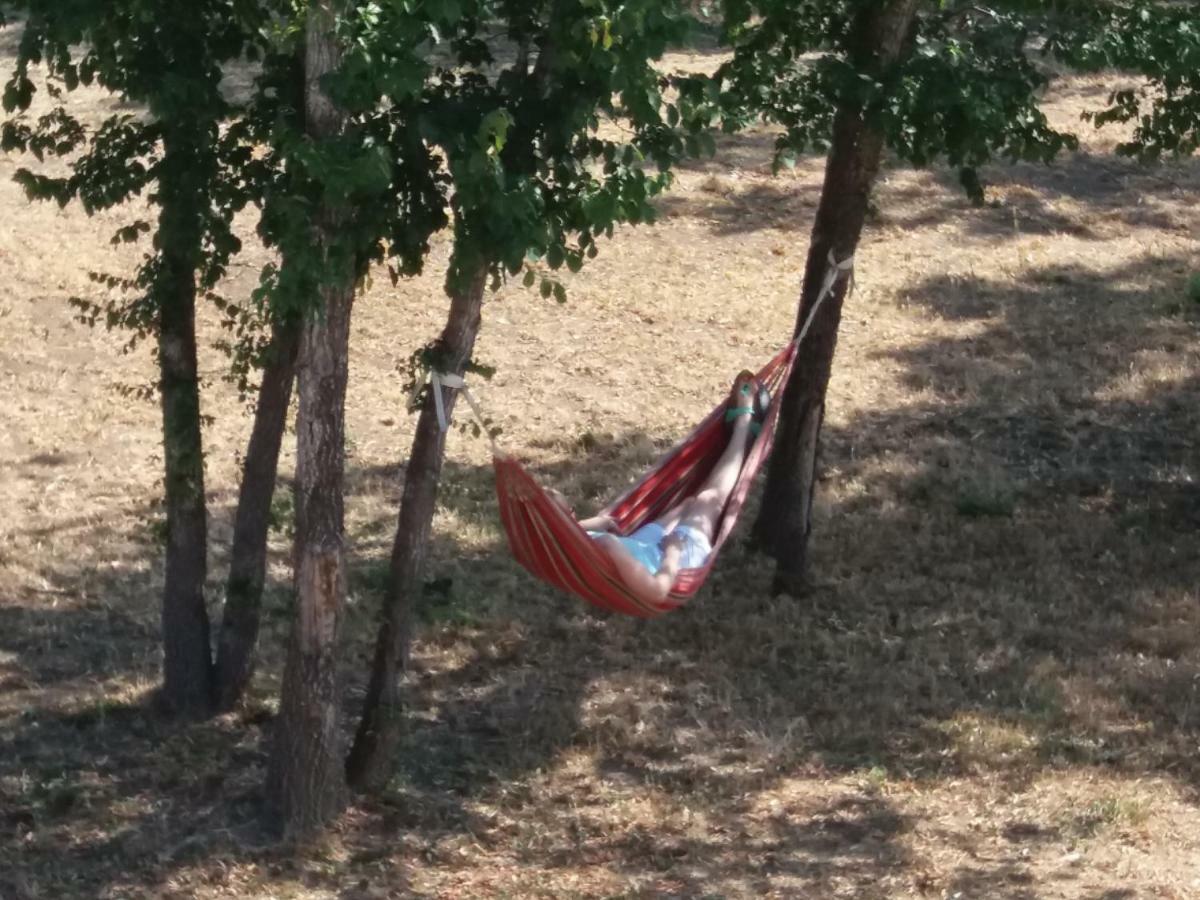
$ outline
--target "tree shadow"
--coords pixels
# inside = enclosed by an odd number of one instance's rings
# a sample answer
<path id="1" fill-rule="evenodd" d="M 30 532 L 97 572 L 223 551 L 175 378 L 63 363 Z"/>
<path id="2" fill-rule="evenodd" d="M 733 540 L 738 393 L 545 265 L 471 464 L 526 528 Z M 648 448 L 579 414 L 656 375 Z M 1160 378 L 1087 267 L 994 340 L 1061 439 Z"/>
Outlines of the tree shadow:
<path id="1" fill-rule="evenodd" d="M 768 229 L 783 231 L 797 231 L 807 227 L 815 213 L 821 190 L 820 182 L 750 181 L 712 175 L 700 185 L 699 190 L 686 194 L 668 194 L 659 201 L 657 207 L 666 218 L 690 218 L 705 222 L 714 235 L 739 234 Z"/>
<path id="2" fill-rule="evenodd" d="M 1013 240 L 1034 236 L 1068 235 L 1095 241 L 1107 240 L 1132 228 L 1156 229 L 1170 233 L 1190 233 L 1200 225 L 1193 211 L 1179 200 L 1200 190 L 1200 160 L 1176 160 L 1169 169 L 1099 152 L 1077 151 L 1050 164 L 1016 163 L 986 165 L 981 171 L 989 202 L 975 207 L 960 184 L 957 171 L 941 164 L 917 170 L 893 159 L 886 160 L 873 193 L 867 227 L 912 230 L 935 227 L 962 237 Z M 707 175 L 692 191 L 667 193 L 656 204 L 663 217 L 701 220 L 715 236 L 745 234 L 767 229 L 786 231 L 809 230 L 820 196 L 824 156 L 812 153 L 801 158 L 796 168 L 771 177 L 775 133 L 765 128 L 717 137 L 718 153 L 711 159 L 689 161 L 680 169 Z"/>
<path id="3" fill-rule="evenodd" d="M 23 585 L 0 608 L 0 791 L 6 813 L 2 824 L 22 849 L 14 875 L 0 882 L 6 896 L 97 896 L 187 884 L 182 870 L 201 858 L 286 860 L 286 852 L 269 849 L 257 818 L 272 712 L 289 621 L 290 588 L 277 574 L 287 550 L 277 543 L 264 601 L 259 684 L 243 710 L 208 723 L 183 724 L 161 717 L 152 702 L 159 666 L 157 606 L 161 590 L 160 543 L 152 524 L 131 534 L 83 516 L 21 536 L 36 540 L 61 530 L 96 550 L 103 562 L 50 560 L 40 574 L 44 588 Z M 585 676 L 545 684 L 528 663 L 524 637 L 516 631 L 503 640 L 485 632 L 462 640 L 462 666 L 425 668 L 419 653 L 414 668 L 411 717 L 401 781 L 412 786 L 403 801 L 430 814 L 427 829 L 470 826 L 462 797 L 544 766 L 578 731 L 574 721 Z M 522 601 L 549 609 L 558 603 L 549 590 L 530 590 L 514 561 L 496 557 L 495 545 L 463 547 L 441 538 L 418 614 L 431 640 L 487 618 L 490 608 L 479 600 L 490 584 L 509 592 L 520 579 Z M 375 615 L 385 588 L 386 558 L 374 553 L 351 560 L 351 605 L 345 631 L 347 735 L 367 672 Z M 457 516 L 497 515 L 490 468 L 449 465 L 445 496 Z M 400 484 L 402 465 L 348 470 L 348 506 L 387 483 Z M 629 459 L 641 463 L 654 443 L 640 438 L 593 447 L 611 470 L 627 470 Z M 391 516 L 364 524 L 349 541 L 368 550 L 394 527 Z M 573 476 L 574 464 L 539 468 L 539 473 L 576 492 L 594 481 Z M 227 548 L 213 541 L 209 596 L 219 598 Z M 208 503 L 213 522 L 232 516 L 233 494 L 212 493 Z M 317 867 L 283 868 L 278 876 L 325 884 Z M 121 518 L 153 522 L 159 503 L 149 499 Z M 599 630 L 601 622 L 582 620 L 563 627 Z M 383 803 L 383 821 L 394 825 L 393 804 Z"/>
<path id="4" fill-rule="evenodd" d="M 471 543 L 440 533 L 430 565 L 399 776 L 384 798 L 363 802 L 341 833 L 349 853 L 335 862 L 266 847 L 255 823 L 277 669 L 287 623 L 287 583 L 272 581 L 260 685 L 244 712 L 184 728 L 158 719 L 145 703 L 157 675 L 157 548 L 149 533 L 130 538 L 87 520 L 71 524 L 81 540 L 114 550 L 107 568 L 58 558 L 41 573 L 50 598 L 24 586 L 0 607 L 0 797 L 19 856 L 0 887 L 15 896 L 187 895 L 204 879 L 252 865 L 263 892 L 297 885 L 355 896 L 359 881 L 382 864 L 399 880 L 411 857 L 452 868 L 465 841 L 508 854 L 533 873 L 585 863 L 621 874 L 644 896 L 797 893 L 891 897 L 917 864 L 903 839 L 912 818 L 868 779 L 936 786 L 984 773 L 1019 787 L 1071 767 L 1169 779 L 1193 793 L 1200 787 L 1196 564 L 1189 550 L 1198 517 L 1196 375 L 1153 364 L 1164 348 L 1194 346 L 1196 315 L 1173 300 L 1184 259 L 1148 257 L 1134 265 L 1100 272 L 1054 263 L 1007 282 L 934 276 L 902 298 L 972 332 L 873 352 L 896 365 L 917 400 L 832 422 L 825 433 L 825 475 L 814 561 L 819 580 L 806 598 L 769 597 L 770 567 L 734 542 L 701 595 L 681 611 L 649 623 L 595 613 L 525 575 L 502 548 L 489 466 L 447 465 L 441 508 L 457 522 L 485 528 Z M 664 449 L 664 437 L 637 433 L 546 441 L 533 472 L 586 508 L 609 497 Z M 392 513 L 358 524 L 345 649 L 347 716 L 358 706 Z M 1035 896 L 1029 868 L 1002 860 L 962 867 L 944 885 L 972 895 Z M 399 482 L 400 467 L 350 468 L 348 506 Z M 1012 836 L 1030 845 L 1062 839 L 1036 823 L 1016 823 Z M 818 793 L 822 781 L 862 777 L 861 790 Z M 212 498 L 225 517 L 232 496 Z"/>
<path id="5" fill-rule="evenodd" d="M 876 189 L 877 223 L 907 230 L 956 223 L 962 235 L 995 239 L 1034 236 L 1068 235 L 1099 242 L 1130 228 L 1147 228 L 1182 234 L 1196 227 L 1193 218 L 1178 208 L 1180 197 L 1200 187 L 1200 162 L 1185 159 L 1172 164 L 1169 171 L 1108 153 L 1077 151 L 1049 165 L 1024 163 L 985 166 L 981 173 L 990 202 L 973 208 L 953 170 L 936 165 L 894 185 L 885 182 Z M 906 182 L 917 178 L 916 186 Z"/>
<path id="6" fill-rule="evenodd" d="M 287 586 L 274 581 L 268 588 L 281 614 L 266 617 L 260 687 L 242 712 L 187 726 L 159 717 L 149 700 L 157 677 L 157 544 L 148 533 L 135 542 L 80 521 L 81 537 L 128 553 L 103 572 L 76 570 L 57 559 L 43 574 L 62 603 L 50 608 L 31 597 L 2 608 L 7 699 L 0 711 L 0 783 L 5 789 L 6 827 L 22 851 L 4 887 L 15 896 L 118 896 L 151 890 L 184 896 L 215 860 L 223 871 L 250 862 L 268 872 L 264 883 L 344 890 L 353 897 L 344 872 L 270 846 L 256 823 L 272 713 L 265 696 L 274 685 L 286 627 Z M 410 677 L 409 720 L 397 781 L 383 799 L 362 802 L 372 826 L 347 841 L 361 843 L 356 858 L 374 858 L 376 842 L 401 830 L 432 853 L 444 841 L 488 832 L 488 816 L 480 811 L 568 754 L 624 740 L 627 722 L 605 709 L 606 726 L 582 715 L 597 679 L 637 677 L 644 646 L 639 623 L 592 613 L 532 581 L 496 546 L 463 549 L 442 537 L 423 603 L 423 634 Z M 881 800 L 860 807 L 829 804 L 804 823 L 776 821 L 772 837 L 741 837 L 733 843 L 763 854 L 767 868 L 818 884 L 899 858 L 889 842 L 900 821 Z M 590 440 L 587 460 L 575 456 L 533 467 L 539 477 L 586 504 L 602 483 L 615 488 L 662 449 L 662 442 L 637 434 Z M 672 862 L 708 859 L 719 850 L 684 834 L 669 846 L 633 831 L 616 840 L 606 834 L 593 850 L 620 860 L 623 871 L 654 879 Z M 368 622 L 380 596 L 377 561 L 357 561 L 350 585 L 359 595 L 346 634 L 347 716 L 356 709 L 370 645 Z M 450 465 L 446 506 L 459 516 L 496 515 L 490 467 Z M 726 847 L 722 877 L 749 883 L 759 868 Z M 399 474 L 393 466 L 350 472 L 351 494 Z M 710 876 L 671 874 L 680 896 L 693 896 Z M 641 752 L 615 755 L 603 767 L 640 767 Z M 847 852 L 823 861 L 825 849 L 845 837 Z M 683 649 L 658 654 L 661 666 L 683 661 Z M 549 865 L 570 865 L 569 853 L 559 848 Z M 489 589 L 507 594 L 499 602 L 480 595 Z M 104 598 L 103 602 L 70 603 L 82 596 Z M 706 790 L 741 789 L 714 781 Z M 661 770 L 649 776 L 665 785 L 669 779 Z M 562 808 L 552 800 L 547 816 Z"/>
<path id="7" fill-rule="evenodd" d="M 541 588 L 495 614 L 525 637 L 502 655 L 433 679 L 419 689 L 446 717 L 413 733 L 406 760 L 438 760 L 432 768 L 405 763 L 411 788 L 439 792 L 449 784 L 468 806 L 501 807 L 513 783 L 527 784 L 532 760 L 586 754 L 609 790 L 657 797 L 738 820 L 808 766 L 840 777 L 868 770 L 930 786 L 987 773 L 1023 791 L 1041 777 L 1079 767 L 1169 779 L 1196 797 L 1200 774 L 1192 749 L 1200 734 L 1197 569 L 1189 547 L 1200 512 L 1195 480 L 1198 376 L 1130 375 L 1130 364 L 1195 342 L 1196 314 L 1174 305 L 1182 259 L 1153 257 L 1105 272 L 1052 263 L 1014 281 L 932 277 L 906 295 L 948 321 L 972 320 L 973 334 L 875 351 L 898 364 L 921 401 L 855 416 L 827 429 L 825 494 L 814 561 L 819 580 L 808 597 L 766 599 L 770 571 L 738 545 L 728 549 L 709 588 L 687 608 L 654 623 L 596 618 L 567 604 L 556 615 Z M 702 880 L 688 881 L 686 860 L 723 858 L 724 847 L 753 852 L 762 835 L 689 844 L 664 826 L 651 837 L 627 836 L 616 852 L 640 877 L 667 870 L 682 897 L 722 881 L 745 888 L 764 867 L 708 866 Z M 603 800 L 581 793 L 527 798 L 520 808 L 550 831 L 569 831 L 552 811 L 560 801 L 583 832 L 554 851 L 564 860 L 603 853 Z M 949 876 L 951 891 L 1018 898 L 1038 895 L 1032 867 L 1007 859 L 967 866 Z M 785 842 L 788 866 L 811 873 L 805 888 L 818 891 L 844 874 L 808 859 L 815 811 Z M 910 864 L 891 847 L 855 864 L 862 877 L 887 878 Z M 571 461 L 544 471 L 549 481 L 572 478 Z M 1040 842 L 1063 841 L 1057 830 L 1032 823 Z M 447 816 L 451 831 L 480 823 Z M 404 822 L 420 831 L 420 815 Z"/>
<path id="8" fill-rule="evenodd" d="M 922 551 L 912 574 L 944 572 L 970 600 L 952 599 L 967 652 L 956 664 L 956 707 L 1002 717 L 1032 740 L 1031 750 L 1042 763 L 1091 762 L 1121 770 L 1169 772 L 1193 791 L 1200 787 L 1200 769 L 1185 748 L 1200 732 L 1196 693 L 1200 664 L 1194 643 L 1196 565 L 1184 549 L 1200 518 L 1200 493 L 1194 480 L 1200 419 L 1191 400 L 1200 382 L 1194 372 L 1154 374 L 1154 355 L 1194 343 L 1197 316 L 1171 299 L 1181 291 L 1180 259 L 1149 257 L 1124 268 L 1099 272 L 1053 263 L 1016 282 L 936 277 L 910 291 L 907 298 L 950 320 L 969 317 L 982 326 L 969 338 L 934 339 L 902 350 L 881 350 L 878 354 L 902 362 L 909 385 L 929 400 L 906 409 L 872 413 L 830 433 L 827 449 L 836 481 L 869 480 L 869 508 L 896 502 L 895 526 L 905 539 L 877 538 L 900 560 Z M 921 534 L 938 515 L 958 513 L 957 555 L 969 548 L 971 567 L 942 552 L 938 534 Z M 924 730 L 921 740 L 947 748 L 964 735 Z M 1010 588 L 1002 598 L 984 575 L 1006 576 Z M 918 618 L 915 608 L 892 597 L 900 616 Z M 889 465 L 902 444 L 907 461 L 902 471 Z"/>

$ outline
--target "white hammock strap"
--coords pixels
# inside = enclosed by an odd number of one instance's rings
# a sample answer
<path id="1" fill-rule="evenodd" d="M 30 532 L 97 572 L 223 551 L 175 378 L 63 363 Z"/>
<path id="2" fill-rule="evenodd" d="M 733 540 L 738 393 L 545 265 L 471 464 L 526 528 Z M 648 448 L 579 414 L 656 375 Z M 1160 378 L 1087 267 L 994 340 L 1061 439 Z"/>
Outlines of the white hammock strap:
<path id="1" fill-rule="evenodd" d="M 488 438 L 494 453 L 498 452 L 498 447 L 481 406 L 461 375 L 450 373 L 442 373 L 431 370 L 428 378 L 434 398 L 436 413 L 440 430 L 445 433 L 449 427 L 449 421 L 442 396 L 442 387 L 459 390 L 471 409 L 480 428 Z"/>
<path id="2" fill-rule="evenodd" d="M 794 339 L 794 343 L 799 344 L 803 341 L 814 321 L 817 313 L 825 300 L 832 292 L 839 279 L 848 273 L 852 285 L 853 279 L 854 255 L 838 262 L 831 248 L 828 255 L 828 265 L 819 294 L 810 311 L 800 331 Z"/>

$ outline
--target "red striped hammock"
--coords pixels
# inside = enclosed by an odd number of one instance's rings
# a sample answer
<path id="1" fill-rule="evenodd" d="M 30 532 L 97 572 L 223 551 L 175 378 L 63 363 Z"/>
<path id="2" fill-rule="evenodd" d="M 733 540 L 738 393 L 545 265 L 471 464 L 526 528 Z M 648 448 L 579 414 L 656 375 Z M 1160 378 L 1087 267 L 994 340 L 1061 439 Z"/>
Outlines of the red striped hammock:
<path id="1" fill-rule="evenodd" d="M 795 361 L 799 338 L 777 354 L 758 372 L 758 378 L 771 390 L 772 400 L 759 435 L 750 449 L 718 526 L 712 550 L 703 567 L 681 570 L 666 599 L 656 604 L 639 599 L 624 583 L 611 560 L 594 540 L 547 494 L 515 459 L 498 451 L 493 458 L 501 519 L 516 561 L 535 576 L 604 609 L 646 618 L 658 616 L 682 606 L 701 588 L 738 519 L 754 477 L 771 450 L 780 406 L 778 400 Z M 638 483 L 602 512 L 615 518 L 617 533 L 630 534 L 698 490 L 721 455 L 728 438 L 724 417 L 729 398 L 716 407 L 684 441 L 665 454 Z"/>

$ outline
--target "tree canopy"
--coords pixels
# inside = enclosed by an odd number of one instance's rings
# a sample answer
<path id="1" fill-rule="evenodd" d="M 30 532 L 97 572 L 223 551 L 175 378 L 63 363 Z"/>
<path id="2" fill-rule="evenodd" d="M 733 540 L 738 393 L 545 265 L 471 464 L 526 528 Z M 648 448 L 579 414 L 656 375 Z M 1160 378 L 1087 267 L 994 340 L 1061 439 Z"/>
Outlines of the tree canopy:
<path id="1" fill-rule="evenodd" d="M 78 302 L 91 322 L 101 316 L 109 326 L 124 326 L 142 337 L 153 330 L 161 292 L 169 289 L 164 254 L 180 246 L 195 247 L 194 267 L 200 290 L 214 290 L 241 243 L 232 230 L 232 217 L 256 197 L 257 178 L 262 172 L 240 130 L 221 131 L 221 125 L 236 113 L 236 106 L 221 89 L 224 67 L 243 60 L 254 60 L 264 53 L 273 9 L 269 3 L 208 0 L 188 4 L 131 2 L 105 3 L 32 0 L 14 5 L 26 16 L 14 69 L 3 91 L 3 106 L 10 115 L 0 130 L 0 149 L 31 152 L 39 161 L 48 156 L 69 157 L 69 174 L 57 177 L 21 167 L 14 176 L 32 198 L 67 203 L 77 199 L 90 214 L 144 195 L 161 208 L 186 197 L 187 215 L 167 216 L 154 225 L 140 220 L 121 227 L 113 241 L 130 242 L 154 231 L 153 246 L 133 277 L 96 273 L 109 287 L 125 288 L 125 297 L 100 306 L 81 297 Z M 63 104 L 63 92 L 94 83 L 144 107 L 145 112 L 117 112 L 90 130 Z M 34 119 L 27 114 L 37 89 L 31 67 L 39 64 L 52 109 Z"/>
<path id="2" fill-rule="evenodd" d="M 856 11 L 881 6 L 876 0 L 833 0 L 798 4 L 773 0 L 731 0 L 725 4 L 724 32 L 734 57 L 717 71 L 726 128 L 736 128 L 760 118 L 784 127 L 776 145 L 776 165 L 793 165 L 798 154 L 828 150 L 837 108 L 849 105 L 861 110 L 870 127 L 880 131 L 890 152 L 918 168 L 942 161 L 958 169 L 964 187 L 977 202 L 983 200 L 978 168 L 993 159 L 1050 161 L 1062 150 L 1076 145 L 1074 137 L 1051 127 L 1037 102 L 1050 77 L 1029 51 L 1050 24 L 1031 3 L 918 2 L 896 61 L 882 66 L 855 30 Z"/>
<path id="3" fill-rule="evenodd" d="M 1108 98 L 1108 106 L 1089 115 L 1097 127 L 1112 123 L 1134 123 L 1132 138 L 1118 144 L 1118 152 L 1152 162 L 1168 155 L 1188 156 L 1200 148 L 1200 16 L 1195 2 L 1158 3 L 1141 0 L 1137 2 L 1098 2 L 1079 14 L 1072 27 L 1056 36 L 1053 49 L 1067 64 L 1086 69 L 1113 68 L 1142 76 L 1142 84 L 1114 91 Z"/>

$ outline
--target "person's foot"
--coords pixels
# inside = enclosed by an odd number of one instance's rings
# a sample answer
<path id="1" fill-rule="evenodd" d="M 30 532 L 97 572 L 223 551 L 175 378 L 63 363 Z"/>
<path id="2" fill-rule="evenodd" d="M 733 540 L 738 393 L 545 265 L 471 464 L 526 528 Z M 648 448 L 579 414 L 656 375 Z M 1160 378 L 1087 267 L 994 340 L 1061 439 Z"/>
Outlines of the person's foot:
<path id="1" fill-rule="evenodd" d="M 725 417 L 726 423 L 735 423 L 743 419 L 749 421 L 752 427 L 760 423 L 765 417 L 770 400 L 770 395 L 766 388 L 751 371 L 745 370 L 737 376 L 732 387 Z"/>
<path id="2" fill-rule="evenodd" d="M 726 417 L 728 423 L 747 416 L 753 416 L 755 412 L 755 397 L 758 385 L 757 380 L 753 373 L 744 369 L 736 378 L 731 388 Z"/>

